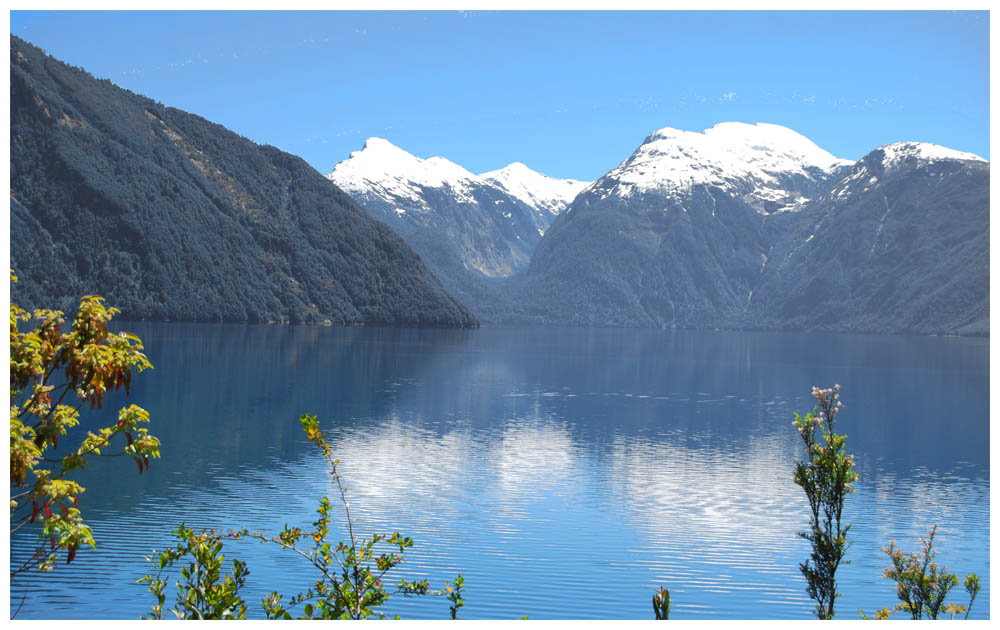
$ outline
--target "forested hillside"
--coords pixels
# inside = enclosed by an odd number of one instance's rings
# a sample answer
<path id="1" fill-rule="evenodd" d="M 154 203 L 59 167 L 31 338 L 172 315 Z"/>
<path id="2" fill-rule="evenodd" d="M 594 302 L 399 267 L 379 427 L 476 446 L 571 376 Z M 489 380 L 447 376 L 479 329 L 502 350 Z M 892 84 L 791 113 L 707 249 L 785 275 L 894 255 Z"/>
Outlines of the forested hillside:
<path id="1" fill-rule="evenodd" d="M 11 35 L 11 265 L 20 277 L 11 299 L 25 307 L 54 306 L 70 311 L 84 294 L 99 294 L 121 309 L 125 319 L 471 326 L 477 324 L 474 314 L 445 291 L 417 255 L 392 229 L 373 219 L 349 197 L 301 159 L 269 146 L 262 146 L 199 117 L 141 97 L 57 60 Z"/>

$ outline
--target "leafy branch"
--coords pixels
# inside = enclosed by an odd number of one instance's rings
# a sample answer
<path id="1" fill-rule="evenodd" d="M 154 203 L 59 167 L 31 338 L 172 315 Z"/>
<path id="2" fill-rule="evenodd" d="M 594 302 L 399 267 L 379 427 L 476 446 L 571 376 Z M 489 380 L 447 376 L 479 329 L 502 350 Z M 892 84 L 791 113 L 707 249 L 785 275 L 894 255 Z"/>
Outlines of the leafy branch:
<path id="1" fill-rule="evenodd" d="M 176 605 L 168 612 L 179 618 L 246 618 L 246 604 L 238 594 L 249 571 L 243 563 L 235 559 L 232 574 L 221 574 L 225 557 L 222 553 L 222 541 L 248 539 L 290 551 L 306 561 L 319 574 L 312 587 L 289 598 L 275 591 L 263 597 L 261 605 L 267 619 L 291 619 L 298 608 L 298 619 L 356 619 L 385 618 L 377 610 L 393 595 L 412 596 L 445 595 L 451 603 L 450 610 L 453 620 L 465 602 L 461 595 L 465 579 L 460 575 L 443 590 L 432 590 L 427 580 L 401 581 L 389 588 L 384 581 L 388 573 L 404 562 L 405 551 L 413 545 L 413 540 L 395 531 L 390 534 L 374 533 L 369 538 L 356 535 L 347 495 L 338 469 L 339 460 L 335 459 L 320 430 L 315 416 L 303 415 L 299 418 L 307 437 L 322 451 L 337 486 L 346 517 L 349 541 L 327 542 L 333 510 L 327 497 L 320 498 L 316 519 L 308 531 L 286 525 L 276 536 L 244 529 L 225 532 L 205 531 L 196 534 L 183 525 L 174 532 L 179 541 L 177 545 L 160 553 L 156 561 L 157 571 L 140 579 L 157 600 L 149 616 L 161 620 L 164 616 L 166 582 L 162 573 L 182 559 L 190 559 L 180 574 L 184 581 L 177 581 Z"/>
<path id="2" fill-rule="evenodd" d="M 10 535 L 28 526 L 38 526 L 40 543 L 24 557 L 10 561 L 10 578 L 33 569 L 47 571 L 54 568 L 59 551 L 66 551 L 66 562 L 73 562 L 81 545 L 97 546 L 91 531 L 81 516 L 78 497 L 86 489 L 69 477 L 75 472 L 89 466 L 89 458 L 129 455 L 135 460 L 140 474 L 149 467 L 150 459 L 158 457 L 160 443 L 143 425 L 149 422 L 149 413 L 134 404 L 119 410 L 117 424 L 88 433 L 66 455 L 56 455 L 60 440 L 79 424 L 81 408 L 88 403 L 91 409 L 102 407 L 106 394 L 125 388 L 125 395 L 130 393 L 133 370 L 140 372 L 152 367 L 137 336 L 127 333 L 108 333 L 107 324 L 120 311 L 105 306 L 101 297 L 85 296 L 68 332 L 63 332 L 64 317 L 61 311 L 39 309 L 30 313 L 14 304 L 10 304 Z M 20 330 L 28 322 L 35 322 L 31 329 Z M 11 283 L 18 281 L 11 270 Z M 66 405 L 67 397 L 76 401 Z"/>

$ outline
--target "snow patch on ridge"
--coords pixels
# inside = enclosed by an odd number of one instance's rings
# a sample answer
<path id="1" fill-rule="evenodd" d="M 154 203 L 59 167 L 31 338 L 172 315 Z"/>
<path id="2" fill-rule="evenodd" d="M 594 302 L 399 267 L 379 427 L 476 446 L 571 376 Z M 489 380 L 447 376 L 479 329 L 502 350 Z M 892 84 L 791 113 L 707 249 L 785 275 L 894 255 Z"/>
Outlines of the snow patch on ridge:
<path id="1" fill-rule="evenodd" d="M 829 193 L 829 198 L 842 198 L 872 190 L 880 182 L 879 177 L 870 170 L 870 160 L 880 160 L 881 171 L 889 172 L 913 167 L 914 161 L 918 165 L 944 161 L 970 161 L 987 163 L 984 159 L 972 153 L 962 152 L 931 143 L 911 142 L 897 142 L 880 147 L 861 160 Z"/>
<path id="2" fill-rule="evenodd" d="M 898 142 L 879 147 L 884 153 L 883 163 L 888 167 L 896 164 L 908 158 L 915 158 L 922 161 L 955 160 L 968 160 L 986 162 L 983 158 L 971 153 L 962 152 L 931 143 L 915 142 Z"/>

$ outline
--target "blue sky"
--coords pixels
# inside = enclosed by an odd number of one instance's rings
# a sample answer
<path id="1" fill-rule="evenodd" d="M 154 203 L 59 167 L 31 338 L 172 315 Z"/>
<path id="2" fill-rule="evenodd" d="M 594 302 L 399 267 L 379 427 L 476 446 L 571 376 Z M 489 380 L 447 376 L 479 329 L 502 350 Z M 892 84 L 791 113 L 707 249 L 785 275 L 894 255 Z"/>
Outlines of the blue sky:
<path id="1" fill-rule="evenodd" d="M 325 174 L 371 136 L 382 136 L 419 157 L 442 155 L 478 174 L 517 161 L 552 176 L 590 180 L 601 176 L 628 156 L 650 132 L 666 126 L 699 131 L 723 121 L 766 122 L 789 126 L 840 158 L 857 159 L 881 144 L 898 141 L 932 142 L 989 158 L 989 13 L 984 12 L 41 12 L 12 11 L 10 31 L 59 58 L 128 89 L 217 122 L 249 138 L 297 154 Z"/>

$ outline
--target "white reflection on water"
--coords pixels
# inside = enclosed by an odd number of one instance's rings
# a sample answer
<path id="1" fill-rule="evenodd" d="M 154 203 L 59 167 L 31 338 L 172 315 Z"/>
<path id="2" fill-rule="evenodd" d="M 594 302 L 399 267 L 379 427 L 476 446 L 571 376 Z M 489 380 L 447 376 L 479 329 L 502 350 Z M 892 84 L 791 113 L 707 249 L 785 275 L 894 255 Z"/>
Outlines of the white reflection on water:
<path id="1" fill-rule="evenodd" d="M 678 444 L 676 436 L 661 441 L 647 438 L 621 437 L 612 444 L 608 481 L 627 507 L 622 518 L 639 533 L 641 543 L 633 550 L 634 562 L 642 564 L 653 584 L 670 586 L 678 614 L 718 615 L 720 600 L 735 609 L 754 610 L 767 603 L 772 617 L 801 615 L 808 601 L 793 578 L 797 570 L 796 552 L 801 548 L 796 534 L 809 507 L 790 479 L 794 468 L 787 445 L 780 440 L 760 440 L 748 445 L 733 444 L 730 437 L 704 437 L 694 447 Z"/>
<path id="2" fill-rule="evenodd" d="M 336 431 L 331 437 L 330 444 L 335 456 L 341 459 L 339 469 L 356 510 L 371 510 L 371 506 L 394 505 L 406 510 L 413 508 L 415 498 L 422 509 L 440 511 L 449 515 L 454 509 L 453 501 L 468 478 L 468 471 L 463 468 L 462 462 L 468 460 L 472 447 L 470 429 L 461 428 L 438 434 L 421 426 L 405 423 L 395 414 L 385 421 L 375 421 L 370 426 L 349 431 Z M 330 484 L 328 491 L 332 497 L 337 493 L 336 486 Z"/>
<path id="3" fill-rule="evenodd" d="M 574 480 L 581 477 L 579 449 L 565 423 L 542 423 L 535 421 L 525 423 L 509 420 L 504 425 L 498 439 L 493 441 L 485 456 L 488 463 L 488 474 L 496 478 L 496 497 L 502 506 L 510 508 L 527 501 L 536 500 L 552 492 L 558 493 Z"/>

